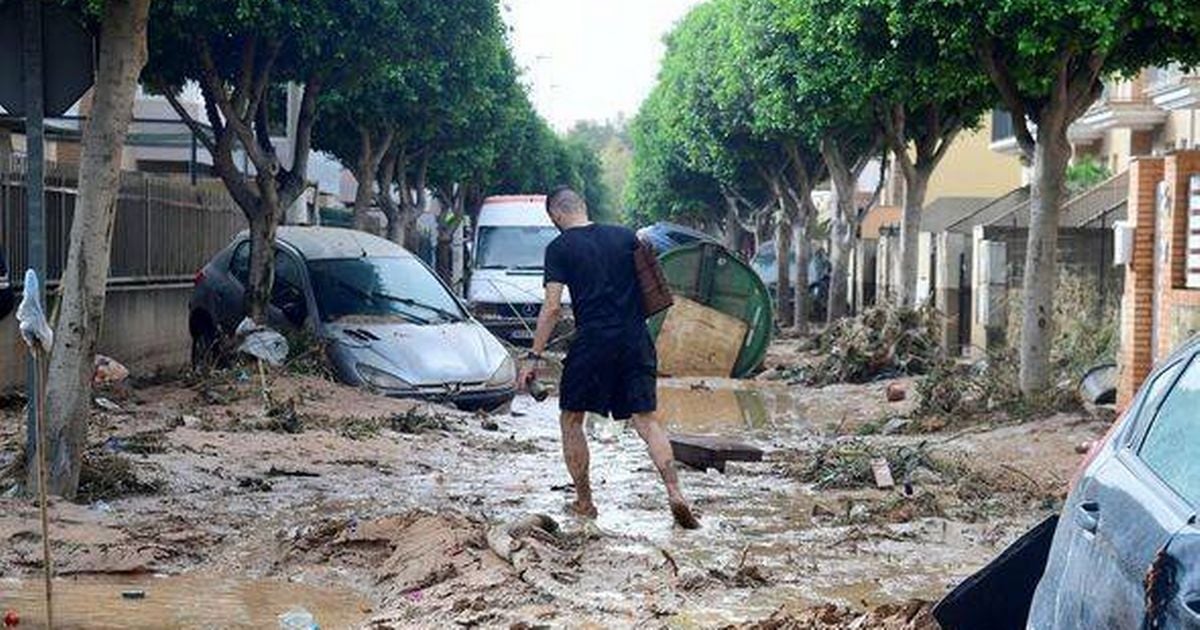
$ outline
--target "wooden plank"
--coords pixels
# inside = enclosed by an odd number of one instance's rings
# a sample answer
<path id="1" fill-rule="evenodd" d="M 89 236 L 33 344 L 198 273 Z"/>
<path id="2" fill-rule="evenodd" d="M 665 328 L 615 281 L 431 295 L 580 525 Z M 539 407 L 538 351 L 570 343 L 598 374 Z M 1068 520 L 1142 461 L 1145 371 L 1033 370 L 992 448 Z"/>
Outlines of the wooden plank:
<path id="1" fill-rule="evenodd" d="M 736 318 L 683 297 L 676 296 L 674 305 L 668 311 L 656 343 L 660 374 L 678 377 L 699 376 L 716 376 L 727 377 L 731 375 L 744 342 L 748 328 L 746 323 Z"/>
<path id="2" fill-rule="evenodd" d="M 725 437 L 676 434 L 671 434 L 669 438 L 676 461 L 700 470 L 715 469 L 723 473 L 725 472 L 725 463 L 729 461 L 760 462 L 763 458 L 763 451 L 756 447 Z"/>

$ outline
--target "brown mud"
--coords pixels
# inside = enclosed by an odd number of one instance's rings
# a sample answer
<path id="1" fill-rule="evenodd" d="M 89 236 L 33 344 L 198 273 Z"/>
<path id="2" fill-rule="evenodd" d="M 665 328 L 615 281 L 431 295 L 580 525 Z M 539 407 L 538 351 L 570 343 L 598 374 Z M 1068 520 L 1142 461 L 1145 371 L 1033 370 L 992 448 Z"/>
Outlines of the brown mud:
<path id="1" fill-rule="evenodd" d="M 909 380 L 810 389 L 778 382 L 715 379 L 665 380 L 660 384 L 661 414 L 671 431 L 736 437 L 766 450 L 763 463 L 731 463 L 726 474 L 681 470 L 682 483 L 704 526 L 694 533 L 674 527 L 657 474 L 631 426 L 590 417 L 593 485 L 600 516 L 593 522 L 576 519 L 563 509 L 573 497 L 559 453 L 556 401 L 518 397 L 511 412 L 482 417 L 430 405 L 385 399 L 308 377 L 274 377 L 269 411 L 253 379 L 158 384 L 112 396 L 121 411 L 96 410 L 90 436 L 96 489 L 82 505 L 55 500 L 50 514 L 61 618 L 82 627 L 151 627 L 274 627 L 278 615 L 302 606 L 324 627 L 724 627 L 922 627 L 926 606 L 1057 506 L 1079 458 L 1074 447 L 1103 433 L 1107 425 L 1082 415 L 1060 415 L 1020 424 L 1000 421 L 918 434 L 884 431 L 890 420 L 911 413 L 913 401 L 888 403 L 885 390 L 890 382 L 914 390 Z M 33 628 L 39 620 L 40 542 L 35 504 L 10 496 L 0 499 L 0 609 L 16 609 Z M 14 459 L 22 441 L 20 409 L 0 410 L 0 468 Z M 878 490 L 866 471 L 881 456 L 890 463 L 897 487 Z M 120 597 L 129 588 L 145 591 L 140 601 Z"/>

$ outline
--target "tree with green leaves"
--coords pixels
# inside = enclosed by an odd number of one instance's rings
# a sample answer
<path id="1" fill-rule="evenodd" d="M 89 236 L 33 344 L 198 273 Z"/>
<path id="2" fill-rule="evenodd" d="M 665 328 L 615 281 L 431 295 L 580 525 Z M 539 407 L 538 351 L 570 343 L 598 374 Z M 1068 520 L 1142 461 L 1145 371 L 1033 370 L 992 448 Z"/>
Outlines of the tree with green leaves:
<path id="1" fill-rule="evenodd" d="M 587 187 L 601 189 L 605 197 L 600 205 L 595 206 L 594 220 L 612 223 L 624 220 L 622 206 L 626 184 L 630 171 L 632 155 L 627 120 L 620 116 L 614 121 L 600 123 L 585 121 L 578 122 L 566 135 L 568 144 L 578 144 L 599 161 L 599 182 Z M 592 157 L 580 157 L 581 161 L 588 161 Z M 593 207 L 589 201 L 589 208 Z"/>
<path id="2" fill-rule="evenodd" d="M 830 225 L 830 249 L 831 275 L 827 314 L 830 321 L 848 314 L 848 268 L 862 214 L 856 204 L 857 183 L 868 163 L 879 155 L 882 144 L 881 133 L 868 102 L 850 85 L 845 70 L 826 54 L 831 32 L 810 5 L 814 0 L 739 0 L 736 23 L 740 34 L 736 41 L 746 57 L 755 61 L 748 69 L 756 92 L 756 112 L 763 120 L 760 125 L 790 132 L 796 143 L 797 163 L 819 153 L 834 193 L 834 207 Z"/>
<path id="3" fill-rule="evenodd" d="M 275 231 L 284 211 L 299 199 L 307 186 L 306 173 L 321 90 L 373 78 L 395 58 L 394 42 L 403 42 L 406 31 L 422 26 L 408 23 L 403 0 L 312 0 L 301 3 L 285 0 L 159 0 L 151 13 L 150 59 L 142 78 L 151 88 L 163 94 L 213 158 L 214 169 L 249 222 L 252 239 L 246 305 L 249 317 L 262 321 L 272 290 Z M 273 137 L 268 95 L 273 87 L 290 81 L 303 87 L 293 143 L 285 155 Z M 178 100 L 181 87 L 192 80 L 201 87 L 207 126 Z M 246 174 L 236 165 L 235 154 L 243 153 L 254 169 Z"/>
<path id="4" fill-rule="evenodd" d="M 734 1 L 718 0 L 697 6 L 684 17 L 666 39 L 667 47 L 659 77 L 660 101 L 646 103 L 658 108 L 654 114 L 668 145 L 676 148 L 686 167 L 716 181 L 722 203 L 713 205 L 732 244 L 742 230 L 739 206 L 777 208 L 775 249 L 781 263 L 777 283 L 777 317 L 781 325 L 790 326 L 793 322 L 792 297 L 804 298 L 801 292 L 792 293 L 789 265 L 797 207 L 784 192 L 787 156 L 775 139 L 762 137 L 753 126 L 751 86 L 744 78 L 744 57 L 735 56 Z"/>
<path id="5" fill-rule="evenodd" d="M 62 294 L 48 371 L 46 409 L 48 480 L 48 492 L 73 500 L 77 492 L 82 456 L 86 444 L 95 354 L 103 321 L 113 230 L 120 179 L 121 154 L 131 120 L 138 75 L 146 60 L 147 23 L 150 0 L 108 0 L 87 3 L 83 18 L 94 25 L 100 40 L 90 115 L 83 128 L 77 203 L 71 227 L 67 262 L 61 278 Z M 37 451 L 30 451 L 26 457 L 30 488 L 35 487 Z"/>
<path id="6" fill-rule="evenodd" d="M 395 58 L 378 75 L 326 93 L 316 131 L 316 148 L 329 150 L 352 171 L 360 184 L 356 198 L 356 224 L 363 229 L 367 212 L 376 198 L 387 221 L 389 237 L 399 242 L 412 233 L 412 223 L 423 204 L 429 168 L 435 152 L 451 152 L 463 148 L 474 148 L 473 169 L 485 168 L 494 148 L 488 142 L 497 135 L 492 129 L 503 124 L 498 111 L 515 91 L 517 75 L 509 57 L 496 4 L 489 0 L 472 0 L 450 4 L 428 0 L 408 0 L 404 5 L 406 19 L 415 26 L 405 32 L 405 39 L 391 42 Z M 475 173 L 463 172 L 462 177 L 471 177 Z"/>
<path id="7" fill-rule="evenodd" d="M 1032 165 L 1029 237 L 1024 271 L 1022 329 L 1020 345 L 1020 385 L 1025 395 L 1034 395 L 1050 386 L 1050 350 L 1055 293 L 1058 225 L 1071 149 L 1067 129 L 1092 106 L 1103 90 L 1103 81 L 1114 76 L 1130 75 L 1145 67 L 1175 62 L 1200 63 L 1200 4 L 1192 0 L 1065 0 L 1053 3 L 1036 0 L 1010 0 L 1005 2 L 948 0 L 912 0 L 908 14 L 934 30 L 950 46 L 970 49 L 998 92 L 1005 109 L 1012 113 L 1016 138 L 1026 161 Z"/>
<path id="8" fill-rule="evenodd" d="M 365 229 L 368 212 L 375 200 L 375 185 L 379 170 L 397 137 L 400 117 L 396 114 L 411 97 L 403 68 L 398 65 L 385 67 L 378 76 L 368 77 L 349 85 L 324 90 L 318 103 L 320 114 L 313 130 L 313 147 L 333 156 L 353 174 L 357 185 L 354 200 L 354 224 L 357 229 Z M 393 231 L 400 224 L 392 225 L 389 216 L 388 237 L 395 239 Z"/>
<path id="9" fill-rule="evenodd" d="M 666 131 L 658 113 L 662 90 L 660 85 L 648 97 L 631 123 L 630 133 L 633 152 L 630 176 L 624 193 L 625 221 L 634 226 L 661 221 L 708 224 L 719 220 L 723 211 L 723 200 L 720 183 L 712 176 L 688 167 L 683 150 Z"/>
<path id="10" fill-rule="evenodd" d="M 904 182 L 898 302 L 909 305 L 916 300 L 917 251 L 921 217 L 930 178 L 961 130 L 975 127 L 981 115 L 997 102 L 993 89 L 970 49 L 939 38 L 936 28 L 916 16 L 910 3 L 893 0 L 808 0 L 806 9 L 814 20 L 839 36 L 817 38 L 824 46 L 815 52 L 826 57 L 826 67 L 833 66 L 847 87 L 846 97 L 870 105 Z"/>

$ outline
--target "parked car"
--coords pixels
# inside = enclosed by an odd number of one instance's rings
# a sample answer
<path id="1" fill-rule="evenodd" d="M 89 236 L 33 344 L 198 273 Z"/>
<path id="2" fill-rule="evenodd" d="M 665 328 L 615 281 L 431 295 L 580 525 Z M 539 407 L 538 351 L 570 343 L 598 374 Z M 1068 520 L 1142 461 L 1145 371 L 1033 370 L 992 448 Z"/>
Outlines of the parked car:
<path id="1" fill-rule="evenodd" d="M 1200 503 L 1200 337 L 1178 350 L 1149 376 L 1126 412 L 1087 457 L 1059 518 L 1045 570 L 1035 590 L 1027 624 L 1029 629 L 1152 628 L 1200 628 L 1200 529 L 1196 521 Z"/>
<path id="2" fill-rule="evenodd" d="M 830 277 L 829 263 L 823 252 L 817 248 L 812 254 L 808 262 L 807 277 L 810 318 L 817 321 L 824 321 L 827 301 Z M 773 300 L 776 296 L 778 277 L 777 255 L 773 241 L 766 241 L 760 245 L 751 261 L 751 265 L 767 287 Z M 790 251 L 790 279 L 795 283 L 799 276 L 795 249 Z"/>
<path id="3" fill-rule="evenodd" d="M 660 255 L 674 248 L 700 241 L 720 244 L 719 240 L 709 234 L 689 227 L 668 222 L 657 222 L 637 230 L 637 236 L 648 243 L 654 249 L 656 254 Z"/>
<path id="4" fill-rule="evenodd" d="M 759 245 L 751 261 L 751 266 L 767 286 L 773 296 L 778 282 L 778 275 L 777 256 L 774 241 L 765 241 Z M 797 278 L 797 262 L 794 248 L 790 253 L 789 277 L 793 279 Z"/>
<path id="5" fill-rule="evenodd" d="M 463 305 L 422 261 L 390 241 L 362 232 L 340 228 L 279 227 L 276 240 L 274 288 L 268 315 L 269 325 L 283 329 L 307 329 L 326 343 L 328 358 L 337 378 L 348 385 L 364 386 L 390 396 L 446 401 L 468 410 L 499 408 L 515 396 L 515 363 L 501 343 L 464 309 Z M 193 361 L 201 363 L 222 337 L 231 335 L 243 316 L 250 252 L 249 236 L 243 232 L 198 273 L 190 306 L 189 328 L 193 339 Z"/>
<path id="6" fill-rule="evenodd" d="M 545 208 L 545 197 L 540 195 L 489 196 L 483 203 L 477 217 L 473 248 L 473 266 L 466 290 L 468 304 L 476 317 L 495 334 L 512 344 L 527 346 L 532 343 L 532 334 L 544 298 L 543 271 L 545 248 L 560 233 L 550 220 Z M 564 293 L 564 304 L 569 305 L 569 293 Z"/>

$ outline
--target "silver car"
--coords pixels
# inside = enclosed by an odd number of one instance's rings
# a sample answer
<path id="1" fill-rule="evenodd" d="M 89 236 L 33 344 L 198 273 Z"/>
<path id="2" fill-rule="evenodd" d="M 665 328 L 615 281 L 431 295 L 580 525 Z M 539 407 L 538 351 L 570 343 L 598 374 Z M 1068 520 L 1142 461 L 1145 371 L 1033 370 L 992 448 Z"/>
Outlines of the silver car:
<path id="1" fill-rule="evenodd" d="M 500 408 L 515 396 L 515 364 L 503 345 L 466 310 L 460 302 L 421 260 L 390 241 L 359 231 L 337 228 L 284 226 L 277 230 L 275 258 L 275 281 L 268 315 L 269 325 L 281 329 L 308 329 L 324 342 L 331 367 L 342 383 L 370 388 L 388 396 L 437 400 L 470 410 Z M 203 363 L 221 339 L 231 334 L 245 314 L 244 298 L 249 269 L 250 247 L 248 233 L 241 233 L 197 274 L 190 309 L 193 363 Z"/>

